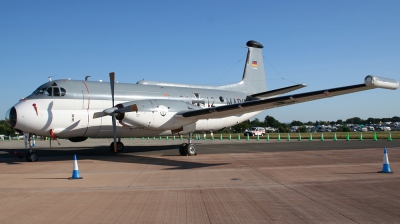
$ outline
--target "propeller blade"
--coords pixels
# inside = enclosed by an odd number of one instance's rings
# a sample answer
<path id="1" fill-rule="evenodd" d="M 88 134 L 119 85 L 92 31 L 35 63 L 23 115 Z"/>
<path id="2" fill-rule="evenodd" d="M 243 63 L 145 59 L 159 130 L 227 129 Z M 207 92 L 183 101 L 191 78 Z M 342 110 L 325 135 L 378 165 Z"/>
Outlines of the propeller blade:
<path id="1" fill-rule="evenodd" d="M 106 116 L 107 115 L 102 112 L 95 112 L 93 115 L 93 119 L 94 119 Z"/>
<path id="2" fill-rule="evenodd" d="M 117 139 L 116 141 L 117 136 L 116 129 L 116 121 L 115 116 L 112 116 L 113 133 L 114 143 L 114 152 L 117 152 L 117 141 L 116 143 Z"/>
<path id="3" fill-rule="evenodd" d="M 135 111 L 136 113 L 138 110 L 138 108 L 136 104 L 133 104 L 133 105 L 121 108 L 118 109 L 117 107 L 109 108 L 106 109 L 101 112 L 95 112 L 93 115 L 93 119 L 99 118 L 102 117 L 109 115 L 110 116 L 114 116 L 118 113 L 123 113 Z"/>
<path id="4" fill-rule="evenodd" d="M 115 76 L 114 72 L 110 72 L 112 73 L 109 73 L 110 81 L 111 92 L 112 98 L 112 107 L 114 107 L 114 84 Z M 116 120 L 114 115 L 113 114 L 112 119 L 113 132 L 114 142 L 114 152 L 117 152 L 117 144 L 116 140 L 117 136 L 116 129 Z"/>
<path id="5" fill-rule="evenodd" d="M 133 105 L 125 107 L 115 110 L 116 113 L 122 113 L 136 111 L 137 113 L 138 109 L 138 108 L 136 104 L 133 104 Z"/>
<path id="6" fill-rule="evenodd" d="M 112 73 L 109 73 L 110 81 L 111 90 L 112 100 L 112 107 L 114 107 L 114 84 L 115 76 L 114 72 L 110 72 Z"/>
<path id="7" fill-rule="evenodd" d="M 118 108 L 116 107 L 112 107 L 114 108 L 108 108 L 104 110 L 103 111 L 104 114 L 112 116 L 116 114 L 114 113 L 117 113 Z"/>

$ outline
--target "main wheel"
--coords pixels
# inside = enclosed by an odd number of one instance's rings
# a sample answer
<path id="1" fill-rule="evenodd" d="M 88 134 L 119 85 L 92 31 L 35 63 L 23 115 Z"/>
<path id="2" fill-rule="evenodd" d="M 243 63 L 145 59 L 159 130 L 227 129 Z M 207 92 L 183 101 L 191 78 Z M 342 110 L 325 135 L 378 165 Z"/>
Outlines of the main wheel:
<path id="1" fill-rule="evenodd" d="M 28 152 L 26 156 L 26 160 L 29 162 L 34 162 L 38 160 L 38 157 L 34 151 L 30 152 Z"/>
<path id="2" fill-rule="evenodd" d="M 179 147 L 179 151 L 180 155 L 185 156 L 187 153 L 187 145 L 189 144 L 185 143 L 182 143 Z"/>
<path id="3" fill-rule="evenodd" d="M 121 142 L 117 142 L 117 151 L 120 152 L 124 151 L 124 144 Z"/>
<path id="4" fill-rule="evenodd" d="M 117 152 L 122 152 L 124 149 L 124 144 L 121 142 L 117 142 Z M 113 141 L 110 145 L 110 151 L 113 152 L 114 152 L 114 143 Z"/>
<path id="5" fill-rule="evenodd" d="M 194 144 L 188 144 L 187 147 L 187 154 L 191 156 L 196 155 L 196 148 Z"/>
<path id="6" fill-rule="evenodd" d="M 113 152 L 114 152 L 114 142 L 111 142 L 110 147 L 110 151 Z"/>

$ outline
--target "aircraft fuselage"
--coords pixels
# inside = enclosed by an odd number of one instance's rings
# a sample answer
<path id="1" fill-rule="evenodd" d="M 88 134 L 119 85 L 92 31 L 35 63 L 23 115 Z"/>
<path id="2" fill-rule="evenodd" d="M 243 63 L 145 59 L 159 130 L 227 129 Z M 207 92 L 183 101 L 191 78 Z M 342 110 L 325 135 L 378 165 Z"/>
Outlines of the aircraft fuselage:
<path id="1" fill-rule="evenodd" d="M 112 119 L 108 116 L 94 119 L 92 114 L 122 103 L 139 101 L 144 102 L 149 101 L 146 113 L 128 112 L 129 116 L 142 116 L 143 120 L 150 121 L 156 124 L 164 119 L 169 119 L 183 108 L 174 108 L 176 101 L 188 106 L 186 110 L 220 106 L 230 104 L 244 102 L 247 96 L 245 93 L 225 90 L 215 89 L 211 87 L 202 88 L 188 85 L 186 87 L 115 83 L 115 105 L 112 105 L 110 87 L 110 83 L 104 82 L 69 80 L 56 80 L 44 84 L 38 88 L 29 96 L 20 100 L 7 114 L 15 129 L 49 137 L 51 129 L 56 136 L 64 138 L 83 137 L 101 138 L 112 137 Z M 160 135 L 172 135 L 171 130 L 165 130 L 165 127 L 159 128 L 149 125 L 143 125 L 139 122 L 127 125 L 120 121 L 117 125 L 117 137 L 142 137 Z M 259 113 L 260 111 L 215 119 L 204 119 L 196 121 L 195 131 L 218 130 L 245 121 Z M 161 104 L 154 104 L 158 100 Z"/>

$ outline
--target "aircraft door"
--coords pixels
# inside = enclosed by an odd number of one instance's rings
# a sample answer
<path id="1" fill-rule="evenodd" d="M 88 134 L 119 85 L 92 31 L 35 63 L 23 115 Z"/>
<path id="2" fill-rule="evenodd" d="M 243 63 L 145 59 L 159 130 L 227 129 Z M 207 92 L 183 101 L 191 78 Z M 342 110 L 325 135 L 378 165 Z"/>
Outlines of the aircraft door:
<path id="1" fill-rule="evenodd" d="M 74 96 L 77 98 L 74 111 L 71 115 L 71 119 L 75 126 L 73 130 L 75 136 L 78 135 L 88 137 L 96 137 L 99 131 L 101 124 L 100 120 L 93 119 L 93 112 L 90 112 L 90 92 L 88 87 L 85 82 L 81 82 L 84 85 L 80 86 L 80 91 L 76 91 L 82 93 Z"/>

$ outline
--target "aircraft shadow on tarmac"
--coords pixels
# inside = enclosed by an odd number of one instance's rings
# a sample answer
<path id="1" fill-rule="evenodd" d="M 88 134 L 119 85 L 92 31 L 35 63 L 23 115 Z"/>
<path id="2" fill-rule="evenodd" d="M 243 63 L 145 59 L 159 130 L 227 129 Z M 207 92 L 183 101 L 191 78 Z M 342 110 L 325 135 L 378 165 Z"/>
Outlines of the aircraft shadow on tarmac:
<path id="1" fill-rule="evenodd" d="M 160 146 L 126 146 L 123 152 L 117 153 L 111 152 L 109 146 L 83 147 L 60 149 L 47 149 L 35 148 L 34 150 L 39 156 L 39 162 L 64 161 L 69 160 L 72 162 L 74 153 L 76 154 L 79 160 L 84 160 L 88 159 L 122 163 L 132 163 L 167 166 L 171 167 L 166 170 L 177 169 L 191 169 L 215 166 L 226 165 L 229 163 L 205 163 L 190 161 L 186 161 L 182 159 L 178 160 L 169 159 L 172 156 L 179 156 L 179 153 L 177 149 L 180 146 L 174 145 L 162 145 Z M 12 165 L 27 163 L 24 157 L 19 159 L 17 155 L 13 154 L 14 150 L 1 150 L 10 153 L 8 154 L 0 154 L 0 163 L 6 163 Z M 29 151 L 24 149 L 25 150 L 17 150 L 25 155 Z M 169 156 L 168 160 L 159 156 Z M 140 152 L 140 156 L 136 154 Z"/>
<path id="2" fill-rule="evenodd" d="M 129 163 L 148 164 L 170 166 L 166 169 L 189 169 L 214 166 L 226 165 L 226 163 L 209 164 L 196 162 L 190 159 L 184 159 L 187 157 L 180 157 L 178 151 L 179 145 L 173 144 L 167 145 L 147 145 L 125 146 L 125 150 L 120 153 L 111 152 L 109 146 L 71 147 L 38 148 L 34 148 L 39 157 L 39 161 L 45 162 L 48 161 L 55 161 L 72 160 L 75 153 L 79 160 L 89 159 L 122 163 Z M 326 150 L 340 150 L 357 149 L 380 148 L 398 148 L 399 139 L 391 141 L 384 140 L 376 141 L 369 140 L 361 141 L 354 140 L 350 141 L 300 141 L 285 141 L 279 142 L 239 144 L 232 142 L 220 145 L 211 143 L 207 144 L 199 144 L 197 148 L 200 155 L 207 154 L 243 153 L 260 152 L 278 152 Z M 20 159 L 13 153 L 15 149 L 1 149 L 10 153 L 0 153 L 0 163 L 14 164 L 18 164 L 26 162 L 25 158 Z M 27 150 L 17 150 L 26 156 Z M 170 159 L 175 157 L 176 155 L 176 159 Z"/>

